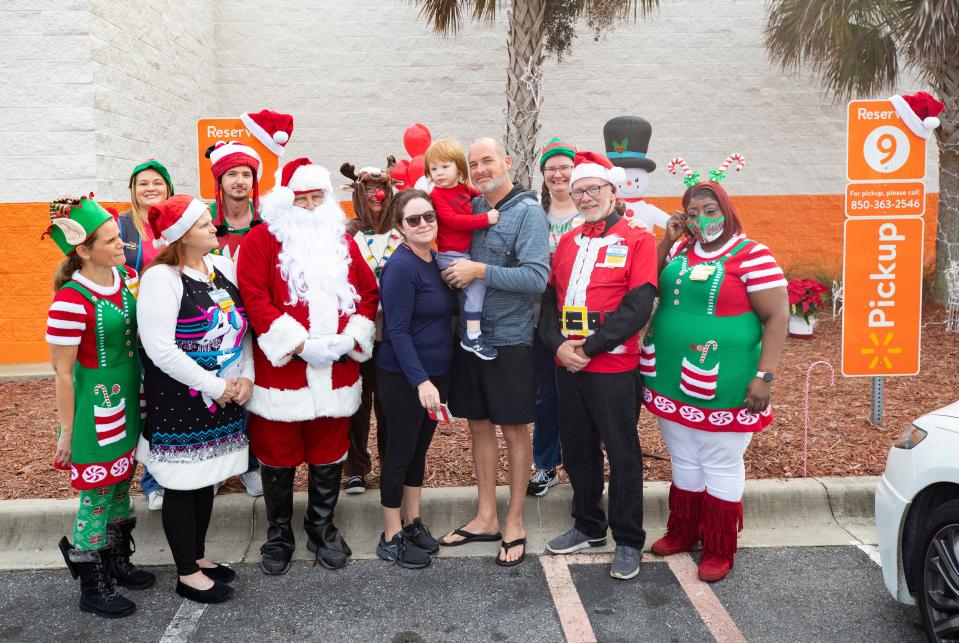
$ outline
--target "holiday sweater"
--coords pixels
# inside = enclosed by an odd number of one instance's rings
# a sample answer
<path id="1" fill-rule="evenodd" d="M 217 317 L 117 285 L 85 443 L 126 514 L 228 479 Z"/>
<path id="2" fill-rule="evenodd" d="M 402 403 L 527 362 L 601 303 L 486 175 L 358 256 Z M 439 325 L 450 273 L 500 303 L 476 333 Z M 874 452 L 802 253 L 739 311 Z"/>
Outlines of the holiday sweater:
<path id="1" fill-rule="evenodd" d="M 439 252 L 453 252 L 468 253 L 472 240 L 473 230 L 490 227 L 488 212 L 474 214 L 471 204 L 472 199 L 482 194 L 474 188 L 458 183 L 455 187 L 448 188 L 434 187 L 430 194 L 436 212 L 438 225 L 436 244 Z"/>
<path id="2" fill-rule="evenodd" d="M 227 234 L 218 238 L 218 248 L 212 251 L 215 255 L 225 256 L 236 262 L 241 243 L 246 234 L 252 229 L 252 225 L 244 228 L 227 228 Z M 211 203 L 209 206 L 214 225 L 230 225 L 225 222 L 225 217 L 219 214 L 216 203 Z M 259 221 L 259 214 L 254 208 L 252 199 L 248 204 L 253 215 L 252 221 Z"/>
<path id="3" fill-rule="evenodd" d="M 555 254 L 560 238 L 575 227 L 583 223 L 584 219 L 576 213 L 562 217 L 558 217 L 548 212 L 549 234 L 549 249 L 551 258 Z"/>

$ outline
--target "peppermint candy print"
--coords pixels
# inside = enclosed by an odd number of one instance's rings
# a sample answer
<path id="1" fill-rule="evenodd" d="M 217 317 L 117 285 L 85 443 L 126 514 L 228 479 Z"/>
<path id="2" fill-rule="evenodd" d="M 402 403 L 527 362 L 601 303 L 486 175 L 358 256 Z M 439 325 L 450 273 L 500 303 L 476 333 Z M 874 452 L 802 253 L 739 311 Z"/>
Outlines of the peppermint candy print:
<path id="1" fill-rule="evenodd" d="M 82 474 L 82 479 L 86 482 L 92 484 L 98 483 L 105 479 L 108 473 L 104 467 L 99 465 L 92 465 L 84 470 Z"/>
<path id="2" fill-rule="evenodd" d="M 748 411 L 744 408 L 739 411 L 736 418 L 739 423 L 748 426 L 752 425 L 759 421 L 759 416 L 755 414 Z"/>
<path id="3" fill-rule="evenodd" d="M 110 469 L 111 475 L 115 477 L 121 477 L 129 471 L 130 467 L 130 463 L 126 457 L 123 457 L 114 462 Z"/>
<path id="4" fill-rule="evenodd" d="M 714 425 L 720 427 L 727 426 L 733 422 L 734 416 L 732 412 L 728 411 L 716 411 L 709 414 L 709 421 Z"/>
<path id="5" fill-rule="evenodd" d="M 76 480 L 79 475 L 77 468 L 75 466 L 71 465 L 70 471 L 71 481 L 72 481 Z"/>
<path id="6" fill-rule="evenodd" d="M 653 397 L 653 393 L 648 388 L 644 388 L 643 392 L 643 396 L 644 402 L 648 403 L 652 402 Z"/>
<path id="7" fill-rule="evenodd" d="M 674 400 L 658 393 L 650 388 L 645 388 L 643 398 L 643 405 L 654 415 L 672 421 L 693 429 L 716 432 L 759 432 L 772 421 L 773 415 L 771 407 L 758 414 L 751 413 L 744 407 L 736 407 L 725 409 L 711 409 L 702 407 L 683 401 Z"/>
<path id="8" fill-rule="evenodd" d="M 679 413 L 683 418 L 693 422 L 702 422 L 705 418 L 705 414 L 700 409 L 690 406 L 685 405 L 679 408 Z"/>
<path id="9" fill-rule="evenodd" d="M 664 413 L 671 414 L 676 412 L 676 405 L 670 400 L 664 397 L 660 396 L 656 396 L 653 402 L 657 409 Z"/>

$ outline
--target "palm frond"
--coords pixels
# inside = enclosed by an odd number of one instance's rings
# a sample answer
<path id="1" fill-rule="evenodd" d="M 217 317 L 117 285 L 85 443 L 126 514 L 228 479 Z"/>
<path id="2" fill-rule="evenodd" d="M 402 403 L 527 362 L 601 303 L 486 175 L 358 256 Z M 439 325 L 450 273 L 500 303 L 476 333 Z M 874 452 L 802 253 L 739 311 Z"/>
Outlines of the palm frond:
<path id="1" fill-rule="evenodd" d="M 933 71 L 949 63 L 955 64 L 955 60 L 959 53 L 959 4 L 956 0 L 902 0 L 899 4 L 899 13 L 892 18 L 896 21 L 896 30 L 900 35 L 908 61 L 927 72 Z"/>
<path id="2" fill-rule="evenodd" d="M 414 0 L 414 4 L 420 8 L 420 14 L 436 32 L 448 35 L 454 35 L 462 29 L 464 16 L 467 12 L 473 20 L 490 22 L 495 19 L 497 11 L 497 0 Z"/>

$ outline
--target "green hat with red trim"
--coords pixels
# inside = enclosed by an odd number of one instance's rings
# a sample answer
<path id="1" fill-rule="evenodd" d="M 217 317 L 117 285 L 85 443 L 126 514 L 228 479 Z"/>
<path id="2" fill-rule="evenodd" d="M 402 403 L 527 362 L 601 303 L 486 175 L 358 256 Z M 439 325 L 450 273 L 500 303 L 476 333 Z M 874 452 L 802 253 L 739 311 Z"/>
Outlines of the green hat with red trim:
<path id="1" fill-rule="evenodd" d="M 50 235 L 64 255 L 68 256 L 73 253 L 77 246 L 81 245 L 91 237 L 100 226 L 116 217 L 91 198 L 95 195 L 91 195 L 80 197 L 62 197 L 55 200 L 50 203 L 51 224 L 40 238 Z"/>
<path id="2" fill-rule="evenodd" d="M 567 141 L 557 137 L 553 137 L 541 151 L 540 168 L 542 172 L 546 161 L 556 155 L 562 155 L 568 157 L 572 162 L 576 153 L 576 148 Z"/>

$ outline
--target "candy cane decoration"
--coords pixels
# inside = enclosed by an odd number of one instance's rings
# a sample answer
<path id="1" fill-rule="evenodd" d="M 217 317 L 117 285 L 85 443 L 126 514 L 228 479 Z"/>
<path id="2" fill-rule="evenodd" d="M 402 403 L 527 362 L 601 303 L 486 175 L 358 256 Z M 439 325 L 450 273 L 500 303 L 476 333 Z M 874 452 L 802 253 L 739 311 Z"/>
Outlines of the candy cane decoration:
<path id="1" fill-rule="evenodd" d="M 718 172 L 725 173 L 732 162 L 737 161 L 736 171 L 739 172 L 744 168 L 746 162 L 743 156 L 738 153 L 731 153 L 718 168 Z"/>
<path id="2" fill-rule="evenodd" d="M 821 360 L 815 362 L 807 369 L 805 378 L 803 403 L 804 411 L 804 430 L 803 453 L 803 478 L 808 477 L 808 447 L 809 425 L 809 397 L 810 377 L 813 370 L 817 365 L 822 364 L 828 367 L 831 375 L 830 386 L 835 386 L 835 373 L 833 367 L 828 361 Z"/>
<path id="3" fill-rule="evenodd" d="M 677 157 L 669 161 L 667 167 L 667 171 L 674 175 L 677 175 L 676 165 L 679 165 L 686 177 L 691 177 L 693 173 L 683 158 Z"/>
<path id="4" fill-rule="evenodd" d="M 702 345 L 701 352 L 700 363 L 704 363 L 707 355 L 711 348 L 714 350 L 718 350 L 718 344 L 713 340 L 709 340 Z"/>
<path id="5" fill-rule="evenodd" d="M 112 405 L 107 387 L 103 384 L 97 384 L 93 390 L 94 394 L 101 391 L 103 396 L 106 407 L 111 407 Z M 119 386 L 114 384 L 114 393 L 119 392 Z"/>

